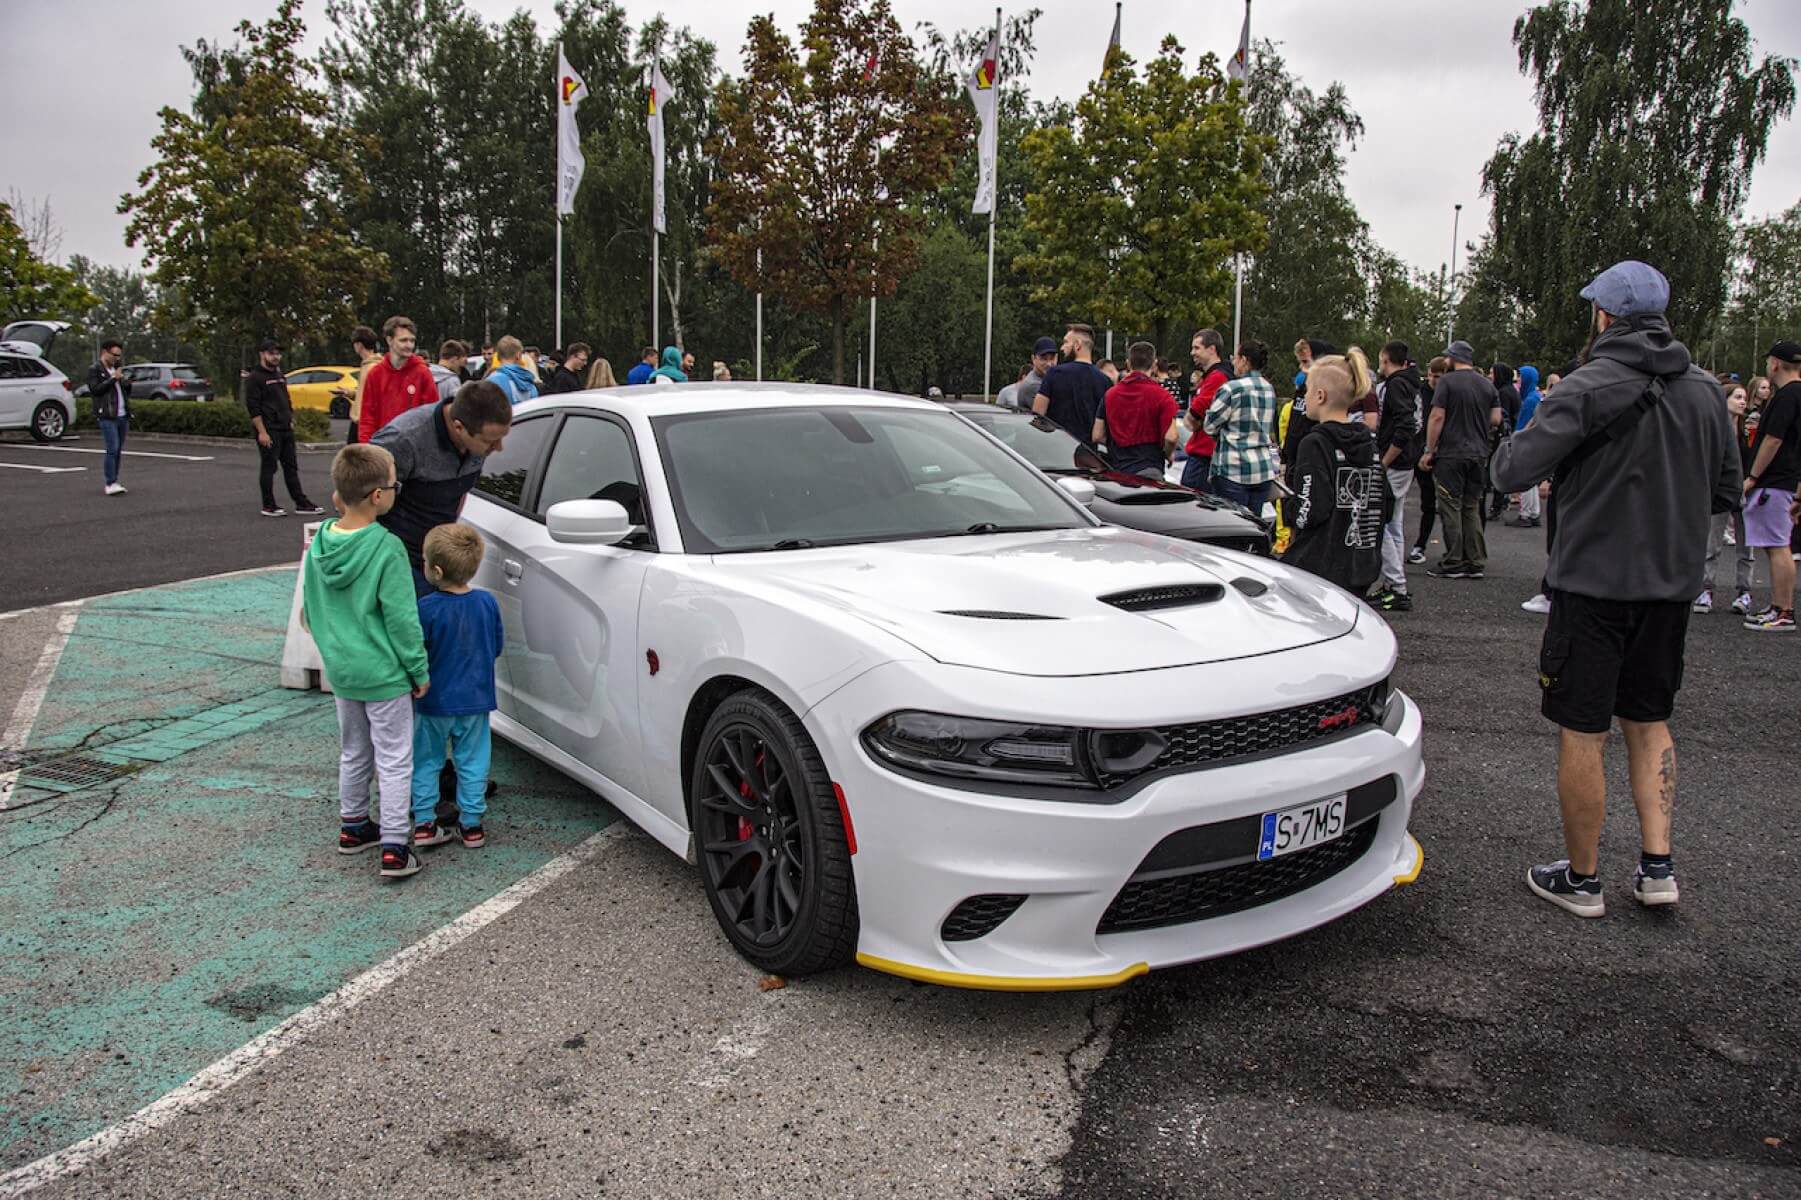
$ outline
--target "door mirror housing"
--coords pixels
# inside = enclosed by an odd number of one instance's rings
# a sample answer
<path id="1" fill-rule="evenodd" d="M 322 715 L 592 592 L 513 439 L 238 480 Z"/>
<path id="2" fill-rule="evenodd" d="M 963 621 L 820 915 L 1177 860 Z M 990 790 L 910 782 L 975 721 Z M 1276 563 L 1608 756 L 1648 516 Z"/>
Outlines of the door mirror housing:
<path id="1" fill-rule="evenodd" d="M 1074 499 L 1085 507 L 1091 507 L 1096 497 L 1096 488 L 1089 479 L 1071 476 L 1061 476 L 1056 481 L 1059 486 Z"/>
<path id="2" fill-rule="evenodd" d="M 616 545 L 633 535 L 637 530 L 623 506 L 615 500 L 564 500 L 552 505 L 546 513 L 546 525 L 551 540 L 563 544 L 586 545 Z"/>

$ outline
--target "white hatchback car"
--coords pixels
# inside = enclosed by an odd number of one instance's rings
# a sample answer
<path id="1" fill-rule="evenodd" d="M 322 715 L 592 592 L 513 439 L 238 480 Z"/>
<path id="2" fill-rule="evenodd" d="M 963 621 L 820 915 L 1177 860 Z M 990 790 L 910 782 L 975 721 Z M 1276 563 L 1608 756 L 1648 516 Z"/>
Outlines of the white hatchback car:
<path id="1" fill-rule="evenodd" d="M 1060 488 L 992 437 L 941 405 L 851 391 L 788 385 L 701 384 L 569 394 L 523 405 L 463 513 L 488 543 L 477 583 L 498 596 L 506 628 L 495 730 L 598 791 L 665 846 L 697 865 L 720 926 L 743 956 L 764 970 L 798 975 L 850 962 L 940 984 L 1021 989 L 1103 987 L 1159 967 L 1229 953 L 1320 926 L 1415 878 L 1423 855 L 1406 826 L 1423 778 L 1420 712 L 1388 683 L 1397 643 L 1375 612 L 1342 590 L 1263 558 L 1099 524 L 1082 506 L 1082 484 Z"/>
<path id="2" fill-rule="evenodd" d="M 0 330 L 0 430 L 27 429 L 39 443 L 59 440 L 74 425 L 73 382 L 43 357 L 57 336 L 69 327 L 64 321 L 17 321 Z"/>

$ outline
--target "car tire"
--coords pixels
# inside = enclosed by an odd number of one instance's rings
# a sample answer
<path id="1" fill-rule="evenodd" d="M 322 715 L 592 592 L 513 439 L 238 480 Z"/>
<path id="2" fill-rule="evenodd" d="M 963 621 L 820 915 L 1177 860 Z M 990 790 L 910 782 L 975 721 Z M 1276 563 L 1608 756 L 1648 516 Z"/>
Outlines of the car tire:
<path id="1" fill-rule="evenodd" d="M 165 401 L 171 398 L 166 393 L 157 392 L 152 394 L 149 398 L 154 401 Z"/>
<path id="2" fill-rule="evenodd" d="M 44 401 L 34 409 L 30 424 L 30 433 L 34 440 L 40 443 L 50 443 L 61 439 L 67 431 L 69 420 L 68 414 L 62 406 L 54 401 Z"/>
<path id="3" fill-rule="evenodd" d="M 765 692 L 750 688 L 730 696 L 713 712 L 699 739 L 689 791 L 689 809 L 705 891 L 721 928 L 742 957 L 766 973 L 799 977 L 845 965 L 853 960 L 859 931 L 857 900 L 849 846 L 833 784 L 817 750 L 798 718 Z M 772 762 L 780 772 L 771 779 Z"/>
<path id="4" fill-rule="evenodd" d="M 334 398 L 329 404 L 329 416 L 334 419 L 347 419 L 350 415 L 350 406 L 348 402 L 340 398 Z"/>

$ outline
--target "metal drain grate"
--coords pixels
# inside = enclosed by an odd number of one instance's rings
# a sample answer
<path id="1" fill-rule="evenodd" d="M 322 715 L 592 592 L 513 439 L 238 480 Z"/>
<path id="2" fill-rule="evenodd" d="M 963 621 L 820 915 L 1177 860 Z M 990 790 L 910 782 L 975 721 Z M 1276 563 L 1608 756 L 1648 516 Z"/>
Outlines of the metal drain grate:
<path id="1" fill-rule="evenodd" d="M 67 791 L 78 790 L 102 784 L 137 771 L 142 764 L 116 763 L 85 755 L 71 755 L 28 766 L 20 772 L 20 783 Z"/>

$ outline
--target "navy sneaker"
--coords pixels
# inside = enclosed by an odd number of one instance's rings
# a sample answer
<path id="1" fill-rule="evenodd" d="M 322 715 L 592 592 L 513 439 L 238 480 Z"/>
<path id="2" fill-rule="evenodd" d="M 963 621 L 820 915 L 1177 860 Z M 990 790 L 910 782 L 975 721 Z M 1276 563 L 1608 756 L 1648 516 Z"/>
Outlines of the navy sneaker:
<path id="1" fill-rule="evenodd" d="M 382 845 L 380 875 L 387 878 L 404 878 L 418 873 L 422 868 L 422 862 L 408 845 Z"/>
<path id="2" fill-rule="evenodd" d="M 1533 893 L 1579 917 L 1598 918 L 1605 915 L 1605 904 L 1601 885 L 1597 878 L 1585 879 L 1579 882 L 1571 876 L 1568 860 L 1560 860 L 1549 864 L 1530 867 L 1526 875 L 1527 885 Z"/>
<path id="3" fill-rule="evenodd" d="M 380 828 L 372 821 L 366 819 L 359 823 L 341 825 L 338 853 L 347 855 L 354 854 L 374 848 L 380 844 Z"/>
<path id="4" fill-rule="evenodd" d="M 416 849 L 428 848 L 445 844 L 453 840 L 456 835 L 453 826 L 441 821 L 427 821 L 414 826 L 411 845 Z"/>
<path id="5" fill-rule="evenodd" d="M 1634 896 L 1642 904 L 1650 907 L 1673 905 L 1679 900 L 1679 889 L 1671 864 L 1648 865 L 1641 861 L 1636 870 L 1634 880 Z"/>

